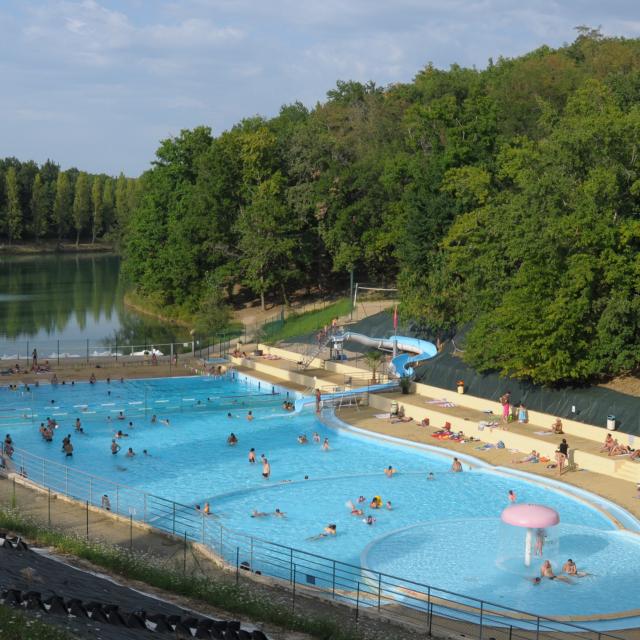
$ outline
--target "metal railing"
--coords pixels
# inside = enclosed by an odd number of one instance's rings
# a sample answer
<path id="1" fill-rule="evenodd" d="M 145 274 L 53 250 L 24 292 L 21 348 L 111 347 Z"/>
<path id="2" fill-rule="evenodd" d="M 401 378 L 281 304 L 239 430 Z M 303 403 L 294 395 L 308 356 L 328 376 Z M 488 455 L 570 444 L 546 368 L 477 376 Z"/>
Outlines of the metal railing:
<path id="1" fill-rule="evenodd" d="M 621 636 L 591 630 L 580 625 L 536 615 L 498 604 L 383 573 L 272 542 L 225 527 L 214 513 L 208 515 L 194 507 L 156 496 L 140 490 L 77 470 L 18 449 L 14 451 L 11 459 L 4 455 L 2 470 L 20 482 L 49 490 L 49 513 L 51 513 L 51 491 L 87 504 L 87 538 L 89 534 L 89 506 L 97 507 L 134 521 L 140 521 L 185 540 L 200 543 L 212 550 L 239 579 L 240 575 L 259 574 L 277 579 L 290 586 L 295 605 L 296 590 L 335 600 L 352 606 L 356 620 L 364 613 L 376 615 L 405 624 L 417 625 L 434 636 L 441 632 L 461 631 L 461 624 L 467 636 L 500 640 L 560 640 L 564 638 L 591 640 L 617 639 Z"/>
<path id="2" fill-rule="evenodd" d="M 226 356 L 243 332 L 239 329 L 207 336 L 195 336 L 187 341 L 165 342 L 155 342 L 146 338 L 139 342 L 129 343 L 120 343 L 116 340 L 80 340 L 50 339 L 46 338 L 23 341 L 0 341 L 0 360 L 5 366 L 0 365 L 1 370 L 13 369 L 17 363 L 22 372 L 29 372 L 34 364 L 32 352 L 37 351 L 37 361 L 40 371 L 45 371 L 49 367 L 65 362 L 78 364 L 109 361 L 122 362 L 172 363 L 177 364 L 176 359 L 184 355 L 204 358 Z"/>

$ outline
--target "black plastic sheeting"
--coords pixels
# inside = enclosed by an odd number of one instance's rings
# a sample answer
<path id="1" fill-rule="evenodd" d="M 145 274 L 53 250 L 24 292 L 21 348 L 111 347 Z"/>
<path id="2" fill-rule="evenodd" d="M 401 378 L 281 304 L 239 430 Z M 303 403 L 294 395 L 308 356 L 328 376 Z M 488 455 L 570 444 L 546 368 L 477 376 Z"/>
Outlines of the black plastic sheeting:
<path id="1" fill-rule="evenodd" d="M 450 340 L 438 355 L 416 369 L 416 380 L 425 384 L 454 390 L 458 380 L 464 380 L 466 391 L 472 395 L 498 401 L 503 392 L 510 391 L 512 404 L 524 403 L 528 409 L 545 412 L 553 415 L 606 428 L 608 415 L 615 417 L 618 430 L 628 434 L 640 435 L 640 398 L 632 396 L 598 386 L 551 388 L 499 376 L 495 373 L 481 374 L 464 363 L 459 352 L 454 356 L 454 346 Z M 346 329 L 372 337 L 385 338 L 393 334 L 393 320 L 390 312 L 380 312 L 350 326 Z M 430 339 L 416 329 L 404 325 L 398 328 L 397 334 Z M 361 351 L 353 342 L 348 345 L 349 351 Z M 462 339 L 458 342 L 454 337 L 455 344 L 461 348 Z"/>

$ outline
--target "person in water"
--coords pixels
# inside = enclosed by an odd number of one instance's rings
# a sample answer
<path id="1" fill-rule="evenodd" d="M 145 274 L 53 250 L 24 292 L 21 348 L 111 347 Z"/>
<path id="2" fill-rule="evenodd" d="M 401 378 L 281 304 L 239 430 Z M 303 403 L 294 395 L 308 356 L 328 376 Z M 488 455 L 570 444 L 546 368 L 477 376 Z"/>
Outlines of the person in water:
<path id="1" fill-rule="evenodd" d="M 540 573 L 542 578 L 546 578 L 550 580 L 557 580 L 572 584 L 572 581 L 566 576 L 559 575 L 555 575 L 553 571 L 552 566 L 549 560 L 545 560 L 541 568 Z"/>
<path id="2" fill-rule="evenodd" d="M 118 453 L 119 452 L 121 448 L 119 444 L 118 445 L 115 439 L 112 439 L 111 448 L 111 453 L 114 455 Z"/>
<path id="3" fill-rule="evenodd" d="M 271 470 L 270 465 L 266 457 L 263 458 L 262 467 L 262 474 L 263 478 L 268 479 L 270 476 Z"/>
<path id="4" fill-rule="evenodd" d="M 321 533 L 306 539 L 309 540 L 314 540 L 326 537 L 335 536 L 337 535 L 337 525 L 332 523 L 327 525 L 324 529 L 322 533 Z"/>
<path id="5" fill-rule="evenodd" d="M 129 446 L 127 453 L 126 452 L 126 457 L 130 457 L 130 458 L 135 456 L 136 455 L 132 448 L 130 447 Z"/>
<path id="6" fill-rule="evenodd" d="M 578 571 L 577 567 L 575 563 L 572 559 L 568 559 L 564 564 L 562 568 L 563 572 L 572 577 L 578 577 L 578 578 L 590 575 L 586 572 Z"/>
<path id="7" fill-rule="evenodd" d="M 397 470 L 391 465 L 389 465 L 384 471 L 385 475 L 389 478 L 392 478 L 395 473 L 397 473 Z"/>
<path id="8" fill-rule="evenodd" d="M 233 432 L 228 436 L 227 440 L 227 444 L 231 446 L 235 446 L 238 442 L 238 438 Z"/>
<path id="9" fill-rule="evenodd" d="M 251 448 L 248 455 L 248 459 L 249 463 L 253 464 L 257 461 L 256 460 L 255 448 Z"/>

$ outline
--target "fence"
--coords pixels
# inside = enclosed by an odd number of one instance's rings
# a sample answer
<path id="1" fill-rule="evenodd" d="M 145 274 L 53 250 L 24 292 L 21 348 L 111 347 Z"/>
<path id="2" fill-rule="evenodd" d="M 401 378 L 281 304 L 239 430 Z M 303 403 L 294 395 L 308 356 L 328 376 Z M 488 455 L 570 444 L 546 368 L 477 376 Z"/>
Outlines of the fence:
<path id="1" fill-rule="evenodd" d="M 11 460 L 4 458 L 4 471 L 13 477 L 14 503 L 16 482 L 47 490 L 49 522 L 56 516 L 55 510 L 63 508 L 57 500 L 52 500 L 52 492 L 72 498 L 86 506 L 86 537 L 90 537 L 90 511 L 110 512 L 129 519 L 132 545 L 134 519 L 185 540 L 185 550 L 188 541 L 200 543 L 212 550 L 236 576 L 236 582 L 242 576 L 259 575 L 268 576 L 289 585 L 294 609 L 297 595 L 303 593 L 331 599 L 351 606 L 356 623 L 360 615 L 377 615 L 402 624 L 416 625 L 430 635 L 463 631 L 469 637 L 503 640 L 560 640 L 564 639 L 607 640 L 621 636 L 591 630 L 578 625 L 528 613 L 511 608 L 365 568 L 272 542 L 224 527 L 214 514 L 208 515 L 192 506 L 169 500 L 50 461 L 18 449 Z"/>
<path id="2" fill-rule="evenodd" d="M 140 342 L 123 344 L 116 341 L 96 340 L 75 340 L 45 339 L 22 341 L 0 341 L 0 360 L 7 362 L 7 368 L 14 368 L 17 363 L 23 372 L 31 370 L 34 363 L 32 352 L 36 351 L 39 371 L 45 370 L 54 363 L 59 366 L 62 361 L 68 364 L 81 364 L 111 361 L 122 363 L 156 363 L 177 364 L 178 356 L 185 355 L 205 358 L 218 356 L 223 357 L 228 354 L 235 340 L 242 335 L 242 331 L 238 329 L 217 333 L 208 337 L 194 336 L 191 340 L 184 342 L 159 343 L 144 339 Z"/>

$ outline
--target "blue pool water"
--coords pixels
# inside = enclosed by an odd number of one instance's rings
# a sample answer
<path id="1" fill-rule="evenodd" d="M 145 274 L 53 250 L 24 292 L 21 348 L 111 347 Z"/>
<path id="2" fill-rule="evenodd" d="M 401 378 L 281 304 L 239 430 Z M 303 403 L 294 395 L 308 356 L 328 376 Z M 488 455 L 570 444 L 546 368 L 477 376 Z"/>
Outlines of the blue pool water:
<path id="1" fill-rule="evenodd" d="M 320 555 L 543 615 L 587 615 L 631 610 L 640 606 L 634 570 L 640 564 L 640 541 L 637 535 L 622 532 L 600 511 L 560 491 L 476 467 L 459 474 L 449 473 L 450 459 L 421 448 L 392 444 L 322 423 L 311 411 L 293 415 L 280 408 L 287 391 L 254 381 L 191 377 L 185 378 L 51 386 L 43 385 L 28 392 L 0 390 L 0 425 L 11 434 L 17 448 L 45 458 L 186 505 L 210 503 L 215 520 L 227 528 Z M 502 525 L 498 516 L 506 505 L 508 489 L 513 489 L 521 502 L 545 503 L 559 511 L 562 524 L 550 531 L 545 552 L 557 572 L 569 556 L 584 570 L 594 574 L 571 585 L 547 581 L 536 588 L 526 579 L 539 573 L 539 559 L 528 570 L 522 563 L 524 532 Z M 362 495 L 369 498 L 362 508 L 377 519 L 371 527 L 351 514 L 345 503 Z M 52 443 L 43 442 L 37 427 L 51 415 L 61 424 Z M 269 480 L 262 479 L 260 463 L 250 465 L 247 456 L 251 447 L 268 458 L 273 472 Z M 118 456 L 110 454 L 111 439 L 117 428 L 129 433 Z M 393 510 L 372 510 L 366 505 L 374 494 L 392 502 Z M 70 432 L 75 449 L 73 458 L 65 459 L 59 443 Z M 337 524 L 338 536 L 309 541 L 329 523 Z M 252 510 L 272 513 L 278 507 L 287 517 L 250 518 Z M 330 440 L 329 452 L 312 442 L 313 431 Z M 232 430 L 240 441 L 234 448 L 225 443 Z M 390 464 L 399 471 L 391 480 L 382 472 Z M 297 435 L 306 433 L 310 444 L 298 445 Z M 79 416 L 85 433 L 76 433 L 73 426 Z M 150 423 L 153 413 L 170 424 Z M 137 454 L 133 459 L 123 455 L 130 445 Z M 29 477 L 37 481 L 39 477 L 29 468 Z M 435 481 L 427 480 L 428 471 L 435 473 Z M 123 410 L 125 421 L 115 418 Z M 245 418 L 251 409 L 255 420 Z M 152 456 L 141 455 L 146 448 Z"/>

